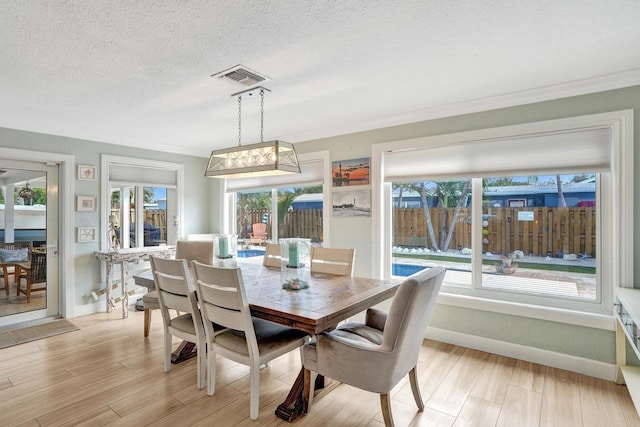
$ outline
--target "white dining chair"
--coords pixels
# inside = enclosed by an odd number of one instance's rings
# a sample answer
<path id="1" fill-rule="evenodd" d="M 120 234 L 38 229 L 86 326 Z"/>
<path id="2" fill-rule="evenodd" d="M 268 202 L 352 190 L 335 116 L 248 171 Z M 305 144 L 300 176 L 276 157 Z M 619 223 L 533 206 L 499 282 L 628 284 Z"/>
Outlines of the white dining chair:
<path id="1" fill-rule="evenodd" d="M 277 243 L 268 243 L 266 246 L 264 255 L 263 260 L 263 265 L 267 267 L 280 268 L 281 266 L 281 245 Z"/>
<path id="2" fill-rule="evenodd" d="M 222 268 L 210 266 L 193 261 L 197 291 L 203 319 L 207 345 L 207 369 L 208 373 L 207 392 L 210 396 L 215 394 L 216 368 L 216 354 L 250 367 L 250 417 L 253 421 L 258 418 L 259 406 L 260 368 L 272 360 L 302 346 L 308 339 L 308 335 L 302 331 L 257 318 L 251 316 L 240 268 Z"/>
<path id="3" fill-rule="evenodd" d="M 185 259 L 187 262 L 190 269 L 191 267 L 191 261 L 196 260 L 209 264 L 213 264 L 213 259 L 214 253 L 212 240 L 195 240 L 191 241 L 177 241 L 176 248 L 175 259 Z M 160 307 L 158 299 L 157 291 L 154 290 L 143 295 L 142 299 L 144 311 L 144 320 L 143 333 L 144 337 L 148 337 L 150 329 L 152 310 L 159 309 Z"/>
<path id="4" fill-rule="evenodd" d="M 198 306 L 192 276 L 189 272 L 188 263 L 183 259 L 167 259 L 151 256 L 150 260 L 164 326 L 164 371 L 168 373 L 171 369 L 172 337 L 174 336 L 197 345 L 197 385 L 199 389 L 204 388 L 206 371 L 206 341 L 202 318 Z M 170 310 L 174 310 L 180 314 L 172 317 Z"/>
<path id="5" fill-rule="evenodd" d="M 355 249 L 339 248 L 329 248 L 312 246 L 310 255 L 311 261 L 311 273 L 323 273 L 348 276 L 353 275 L 355 253 Z"/>

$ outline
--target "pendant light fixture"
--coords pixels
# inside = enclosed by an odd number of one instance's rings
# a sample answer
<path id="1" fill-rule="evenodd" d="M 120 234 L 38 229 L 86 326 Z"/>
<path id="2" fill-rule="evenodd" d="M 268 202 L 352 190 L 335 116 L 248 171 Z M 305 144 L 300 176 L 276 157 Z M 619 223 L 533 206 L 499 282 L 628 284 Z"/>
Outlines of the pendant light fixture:
<path id="1" fill-rule="evenodd" d="M 212 151 L 205 173 L 207 177 L 225 178 L 229 179 L 236 178 L 301 173 L 296 153 L 292 144 L 277 140 L 264 142 L 263 138 L 264 124 L 264 93 L 269 89 L 259 86 L 231 95 L 238 98 L 238 146 L 231 148 Z M 241 108 L 243 95 L 253 96 L 257 91 L 261 97 L 260 135 L 260 142 L 243 146 L 241 140 Z"/>

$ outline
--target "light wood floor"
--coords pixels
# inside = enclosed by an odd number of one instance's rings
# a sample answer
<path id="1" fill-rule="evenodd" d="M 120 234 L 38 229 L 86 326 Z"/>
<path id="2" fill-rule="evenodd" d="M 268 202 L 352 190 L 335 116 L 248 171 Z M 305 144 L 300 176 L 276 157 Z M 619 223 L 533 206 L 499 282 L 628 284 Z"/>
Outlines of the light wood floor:
<path id="1" fill-rule="evenodd" d="M 249 407 L 248 368 L 219 358 L 216 396 L 208 397 L 205 390 L 197 390 L 195 360 L 177 365 L 166 375 L 162 370 L 162 350 L 161 319 L 157 310 L 152 321 L 152 332 L 148 340 L 142 337 L 142 313 L 132 311 L 128 320 L 119 319 L 120 312 L 91 315 L 72 320 L 81 330 L 35 342 L 0 350 L 0 426 L 107 425 L 138 426 L 147 424 L 173 426 L 288 425 L 274 416 L 274 409 L 285 397 L 299 370 L 299 352 L 278 358 L 262 371 L 259 420 L 253 423 L 248 417 Z M 392 408 L 397 426 L 640 426 L 640 421 L 625 387 L 613 383 L 542 366 L 437 342 L 425 341 L 420 357 L 419 379 L 426 408 L 424 412 L 417 412 L 408 381 L 404 379 L 392 392 Z M 311 413 L 295 422 L 297 426 L 383 426 L 378 396 L 343 384 L 315 400 Z"/>

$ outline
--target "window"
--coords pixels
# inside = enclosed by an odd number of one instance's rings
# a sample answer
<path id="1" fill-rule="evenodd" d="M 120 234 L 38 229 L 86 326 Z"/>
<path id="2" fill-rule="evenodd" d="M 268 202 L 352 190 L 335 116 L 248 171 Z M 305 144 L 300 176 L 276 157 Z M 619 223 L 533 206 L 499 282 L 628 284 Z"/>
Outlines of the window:
<path id="1" fill-rule="evenodd" d="M 328 226 L 326 219 L 331 208 L 328 195 L 323 190 L 323 181 L 330 182 L 330 165 L 328 152 L 318 152 L 298 155 L 302 174 L 292 174 L 264 177 L 227 180 L 226 188 L 231 206 L 230 213 L 235 217 L 231 222 L 240 241 L 251 241 L 249 236 L 255 223 L 267 223 L 267 240 L 276 241 L 280 238 L 295 237 L 308 238 L 315 242 L 323 242 Z"/>
<path id="2" fill-rule="evenodd" d="M 107 183 L 107 187 L 103 187 L 103 196 L 105 200 L 111 200 L 103 221 L 103 236 L 108 236 L 107 218 L 115 219 L 116 232 L 122 248 L 153 246 L 164 244 L 175 244 L 179 233 L 182 199 L 183 166 L 180 164 L 104 155 L 102 172 L 107 177 L 102 181 Z M 103 247 L 108 246 L 110 240 L 105 238 Z"/>
<path id="3" fill-rule="evenodd" d="M 416 197 L 420 203 L 419 208 L 406 208 L 394 194 L 394 207 L 393 222 L 393 274 L 404 276 L 427 266 L 444 265 L 447 269 L 446 284 L 464 294 L 466 288 L 478 291 L 510 293 L 519 297 L 525 296 L 593 302 L 600 300 L 596 290 L 596 259 L 598 215 L 596 185 L 596 173 L 587 173 L 476 178 L 448 181 L 422 181 L 407 183 L 392 183 L 393 187 L 401 189 L 406 197 Z M 482 261 L 475 266 L 471 261 L 474 251 L 472 228 L 481 232 L 481 247 L 477 251 Z M 481 215 L 474 214 L 470 199 L 482 199 Z M 480 280 L 473 281 L 473 266 L 481 271 Z"/>
<path id="4" fill-rule="evenodd" d="M 267 239 L 275 241 L 280 238 L 288 238 L 293 237 L 308 238 L 320 244 L 323 240 L 323 185 L 316 186 L 288 187 L 266 191 L 236 193 L 236 230 L 241 241 L 251 241 L 251 234 L 255 223 L 263 223 L 267 225 Z M 272 209 L 274 200 L 276 200 L 276 210 Z"/>
<path id="5" fill-rule="evenodd" d="M 381 259 L 379 274 L 384 276 L 409 274 L 428 262 L 446 265 L 447 271 L 443 291 L 452 296 L 461 295 L 485 300 L 517 303 L 511 313 L 523 312 L 523 305 L 590 313 L 611 313 L 613 285 L 631 286 L 633 273 L 632 246 L 632 160 L 631 111 L 609 113 L 375 145 L 372 160 L 381 167 L 380 189 L 373 192 L 383 209 L 374 213 L 374 226 L 380 229 L 381 250 L 375 255 Z M 464 301 L 450 298 L 446 301 Z"/>

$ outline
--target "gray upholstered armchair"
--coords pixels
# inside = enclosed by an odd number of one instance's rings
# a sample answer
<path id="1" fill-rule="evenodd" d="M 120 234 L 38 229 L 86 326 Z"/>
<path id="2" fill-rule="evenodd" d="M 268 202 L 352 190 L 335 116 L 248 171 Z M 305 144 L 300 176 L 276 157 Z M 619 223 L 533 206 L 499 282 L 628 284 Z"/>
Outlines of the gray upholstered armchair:
<path id="1" fill-rule="evenodd" d="M 424 410 L 424 404 L 418 387 L 416 366 L 427 325 L 434 307 L 446 270 L 441 267 L 434 267 L 417 273 L 407 278 L 400 286 L 395 296 L 388 314 L 376 309 L 368 309 L 365 324 L 355 323 L 347 323 L 332 331 L 323 333 L 303 347 L 304 385 L 305 411 L 309 412 L 313 396 L 313 385 L 317 374 L 322 375 L 371 392 L 379 393 L 385 425 L 393 426 L 389 392 L 408 372 L 414 397 L 419 410 Z"/>

